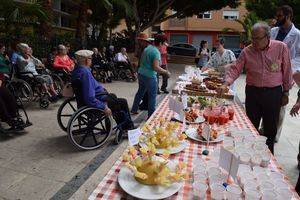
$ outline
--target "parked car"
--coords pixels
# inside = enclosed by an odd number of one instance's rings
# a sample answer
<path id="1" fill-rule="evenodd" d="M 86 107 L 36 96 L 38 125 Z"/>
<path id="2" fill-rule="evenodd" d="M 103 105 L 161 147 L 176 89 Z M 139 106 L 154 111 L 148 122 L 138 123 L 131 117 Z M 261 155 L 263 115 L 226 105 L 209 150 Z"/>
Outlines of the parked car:
<path id="1" fill-rule="evenodd" d="M 243 49 L 237 48 L 230 48 L 230 49 L 234 54 L 236 58 L 238 58 L 242 50 Z"/>
<path id="2" fill-rule="evenodd" d="M 190 56 L 195 57 L 197 52 L 197 51 L 196 47 L 190 44 L 186 43 L 178 43 L 173 45 L 172 45 L 167 48 L 168 55 L 169 54 L 173 55 Z"/>

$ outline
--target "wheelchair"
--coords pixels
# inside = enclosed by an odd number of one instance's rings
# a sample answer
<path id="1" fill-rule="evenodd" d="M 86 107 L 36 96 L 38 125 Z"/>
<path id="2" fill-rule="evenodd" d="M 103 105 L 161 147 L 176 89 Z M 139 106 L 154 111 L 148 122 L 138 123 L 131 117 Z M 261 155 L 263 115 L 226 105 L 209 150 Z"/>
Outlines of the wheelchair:
<path id="1" fill-rule="evenodd" d="M 22 130 L 23 129 L 32 125 L 32 124 L 30 121 L 28 116 L 21 99 L 17 94 L 17 92 L 19 88 L 15 88 L 13 84 L 10 84 L 11 80 L 11 79 L 8 75 L 6 76 L 5 77 L 5 87 L 9 86 L 11 88 L 7 88 L 15 98 L 17 103 L 17 120 L 21 126 Z M 4 133 L 8 133 L 1 127 L 1 123 L 0 125 L 0 132 Z"/>
<path id="2" fill-rule="evenodd" d="M 74 93 L 74 96 L 66 99 L 61 105 L 58 110 L 57 116 L 57 120 L 59 125 L 62 130 L 67 132 L 72 144 L 77 148 L 83 150 L 92 150 L 100 147 L 105 144 L 112 134 L 112 132 L 116 132 L 115 133 L 114 143 L 118 144 L 122 141 L 123 133 L 125 132 L 122 127 L 127 123 L 131 121 L 127 113 L 121 111 L 113 113 L 113 116 L 111 117 L 106 116 L 104 112 L 100 109 L 87 106 L 84 105 L 83 101 L 80 97 L 81 91 L 81 80 L 76 80 L 72 81 L 72 85 Z M 125 120 L 113 127 L 112 126 L 112 118 L 114 118 L 118 115 L 122 115 Z M 99 96 L 103 95 L 107 95 L 107 93 L 103 94 L 98 94 Z"/>
<path id="3" fill-rule="evenodd" d="M 130 61 L 128 64 L 127 64 L 123 62 L 115 62 L 114 69 L 115 67 L 116 74 L 119 80 L 124 80 L 129 81 L 127 82 L 134 81 L 132 82 L 136 81 L 136 77 L 132 69 L 130 69 L 131 65 Z"/>
<path id="4" fill-rule="evenodd" d="M 108 82 L 112 82 L 112 77 L 109 76 L 108 71 L 109 71 L 107 66 L 103 66 L 108 64 L 103 64 L 102 66 L 96 65 L 95 65 L 90 69 L 92 69 L 92 73 L 95 79 L 103 83 Z"/>

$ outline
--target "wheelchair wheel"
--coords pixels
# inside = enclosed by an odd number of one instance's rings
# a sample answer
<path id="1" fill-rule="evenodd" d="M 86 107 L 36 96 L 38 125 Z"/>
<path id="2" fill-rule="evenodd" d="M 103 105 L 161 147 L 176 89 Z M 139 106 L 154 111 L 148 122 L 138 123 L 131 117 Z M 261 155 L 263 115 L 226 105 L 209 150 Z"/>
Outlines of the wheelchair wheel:
<path id="1" fill-rule="evenodd" d="M 40 99 L 40 100 L 39 104 L 41 108 L 45 109 L 49 107 L 49 103 L 48 96 L 47 95 L 43 95 Z"/>
<path id="2" fill-rule="evenodd" d="M 62 79 L 57 75 L 55 74 L 50 75 L 52 76 L 54 85 L 54 89 L 56 90 L 57 94 L 61 94 L 62 90 L 64 87 L 64 83 Z"/>
<path id="3" fill-rule="evenodd" d="M 116 135 L 114 141 L 116 145 L 117 143 L 117 145 L 121 143 L 123 138 L 124 131 L 119 129 L 116 130 Z"/>
<path id="4" fill-rule="evenodd" d="M 62 130 L 66 132 L 67 130 L 68 123 L 73 114 L 76 112 L 77 108 L 77 104 L 74 96 L 70 98 L 66 99 L 60 106 L 57 113 L 57 120 L 59 125 Z"/>
<path id="5" fill-rule="evenodd" d="M 83 107 L 75 113 L 70 120 L 68 124 L 68 135 L 70 139 L 74 146 L 80 149 L 86 150 L 90 150 L 95 149 L 101 146 L 106 142 L 109 137 L 111 133 L 112 128 L 111 124 L 111 118 L 107 117 L 102 110 L 94 108 L 87 107 Z"/>
<path id="6" fill-rule="evenodd" d="M 19 79 L 18 80 L 14 80 L 10 82 L 7 86 L 7 87 L 16 97 L 20 97 L 21 101 L 27 103 L 32 101 L 34 96 L 34 95 L 33 91 L 31 87 L 26 81 Z"/>

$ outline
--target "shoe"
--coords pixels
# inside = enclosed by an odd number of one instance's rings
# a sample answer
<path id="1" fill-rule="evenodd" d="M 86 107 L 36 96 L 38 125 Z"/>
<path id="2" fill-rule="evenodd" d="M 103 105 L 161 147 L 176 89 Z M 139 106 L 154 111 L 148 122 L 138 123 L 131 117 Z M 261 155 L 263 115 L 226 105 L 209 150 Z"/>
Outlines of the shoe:
<path id="1" fill-rule="evenodd" d="M 49 101 L 53 103 L 57 102 L 59 98 L 58 97 L 56 94 L 55 96 L 53 96 L 49 97 Z"/>
<path id="2" fill-rule="evenodd" d="M 159 91 L 158 89 L 157 94 L 161 94 L 160 89 Z"/>
<path id="3" fill-rule="evenodd" d="M 136 111 L 137 112 L 132 112 L 131 110 L 131 115 L 136 115 L 140 113 Z"/>
<path id="4" fill-rule="evenodd" d="M 164 94 L 169 94 L 169 91 L 165 90 L 162 90 Z"/>

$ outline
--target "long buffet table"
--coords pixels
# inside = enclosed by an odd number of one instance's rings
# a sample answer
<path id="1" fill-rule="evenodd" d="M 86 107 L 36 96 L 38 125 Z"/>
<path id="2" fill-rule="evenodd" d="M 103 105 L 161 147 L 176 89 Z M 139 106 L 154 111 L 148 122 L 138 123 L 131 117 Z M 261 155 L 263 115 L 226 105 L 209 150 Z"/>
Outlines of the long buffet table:
<path id="1" fill-rule="evenodd" d="M 89 198 L 90 200 L 99 199 L 135 199 L 124 192 L 120 187 L 118 183 L 118 174 L 121 168 L 124 164 L 121 156 L 101 181 L 92 193 Z M 182 151 L 179 153 L 171 155 L 169 159 L 176 162 L 181 161 L 187 163 L 187 171 L 193 174 L 193 170 L 196 161 L 202 160 L 206 162 L 214 163 L 209 157 L 202 155 L 202 150 L 208 148 L 209 152 L 213 152 L 220 148 L 223 144 L 223 142 L 219 143 L 210 144 L 207 148 L 205 144 L 194 141 L 187 139 L 188 144 L 184 151 Z M 251 131 L 253 135 L 257 136 L 258 132 L 248 118 L 241 104 L 237 103 L 236 101 L 232 101 L 232 107 L 235 113 L 234 119 L 228 123 L 224 125 L 217 127 L 219 131 L 226 131 L 230 127 L 234 127 L 239 130 L 243 130 L 247 129 Z M 169 101 L 169 96 L 173 95 L 168 95 L 160 104 L 157 108 L 154 114 L 150 117 L 146 123 L 152 128 L 156 126 L 158 119 L 163 118 L 169 120 L 174 117 L 175 113 L 169 109 L 168 103 Z M 182 188 L 176 193 L 167 199 L 191 199 L 195 198 L 194 196 L 193 183 L 192 179 L 188 179 L 190 180 L 185 181 Z M 283 170 L 279 165 L 276 160 L 272 155 L 269 165 L 266 167 L 271 171 L 278 172 L 282 174 L 285 182 L 289 185 L 289 190 L 294 193 L 292 199 L 300 199 L 295 191 L 293 186 L 289 182 L 288 178 L 284 175 Z M 206 193 L 206 199 L 212 199 L 209 188 Z M 215 163 L 217 166 L 217 161 Z"/>

